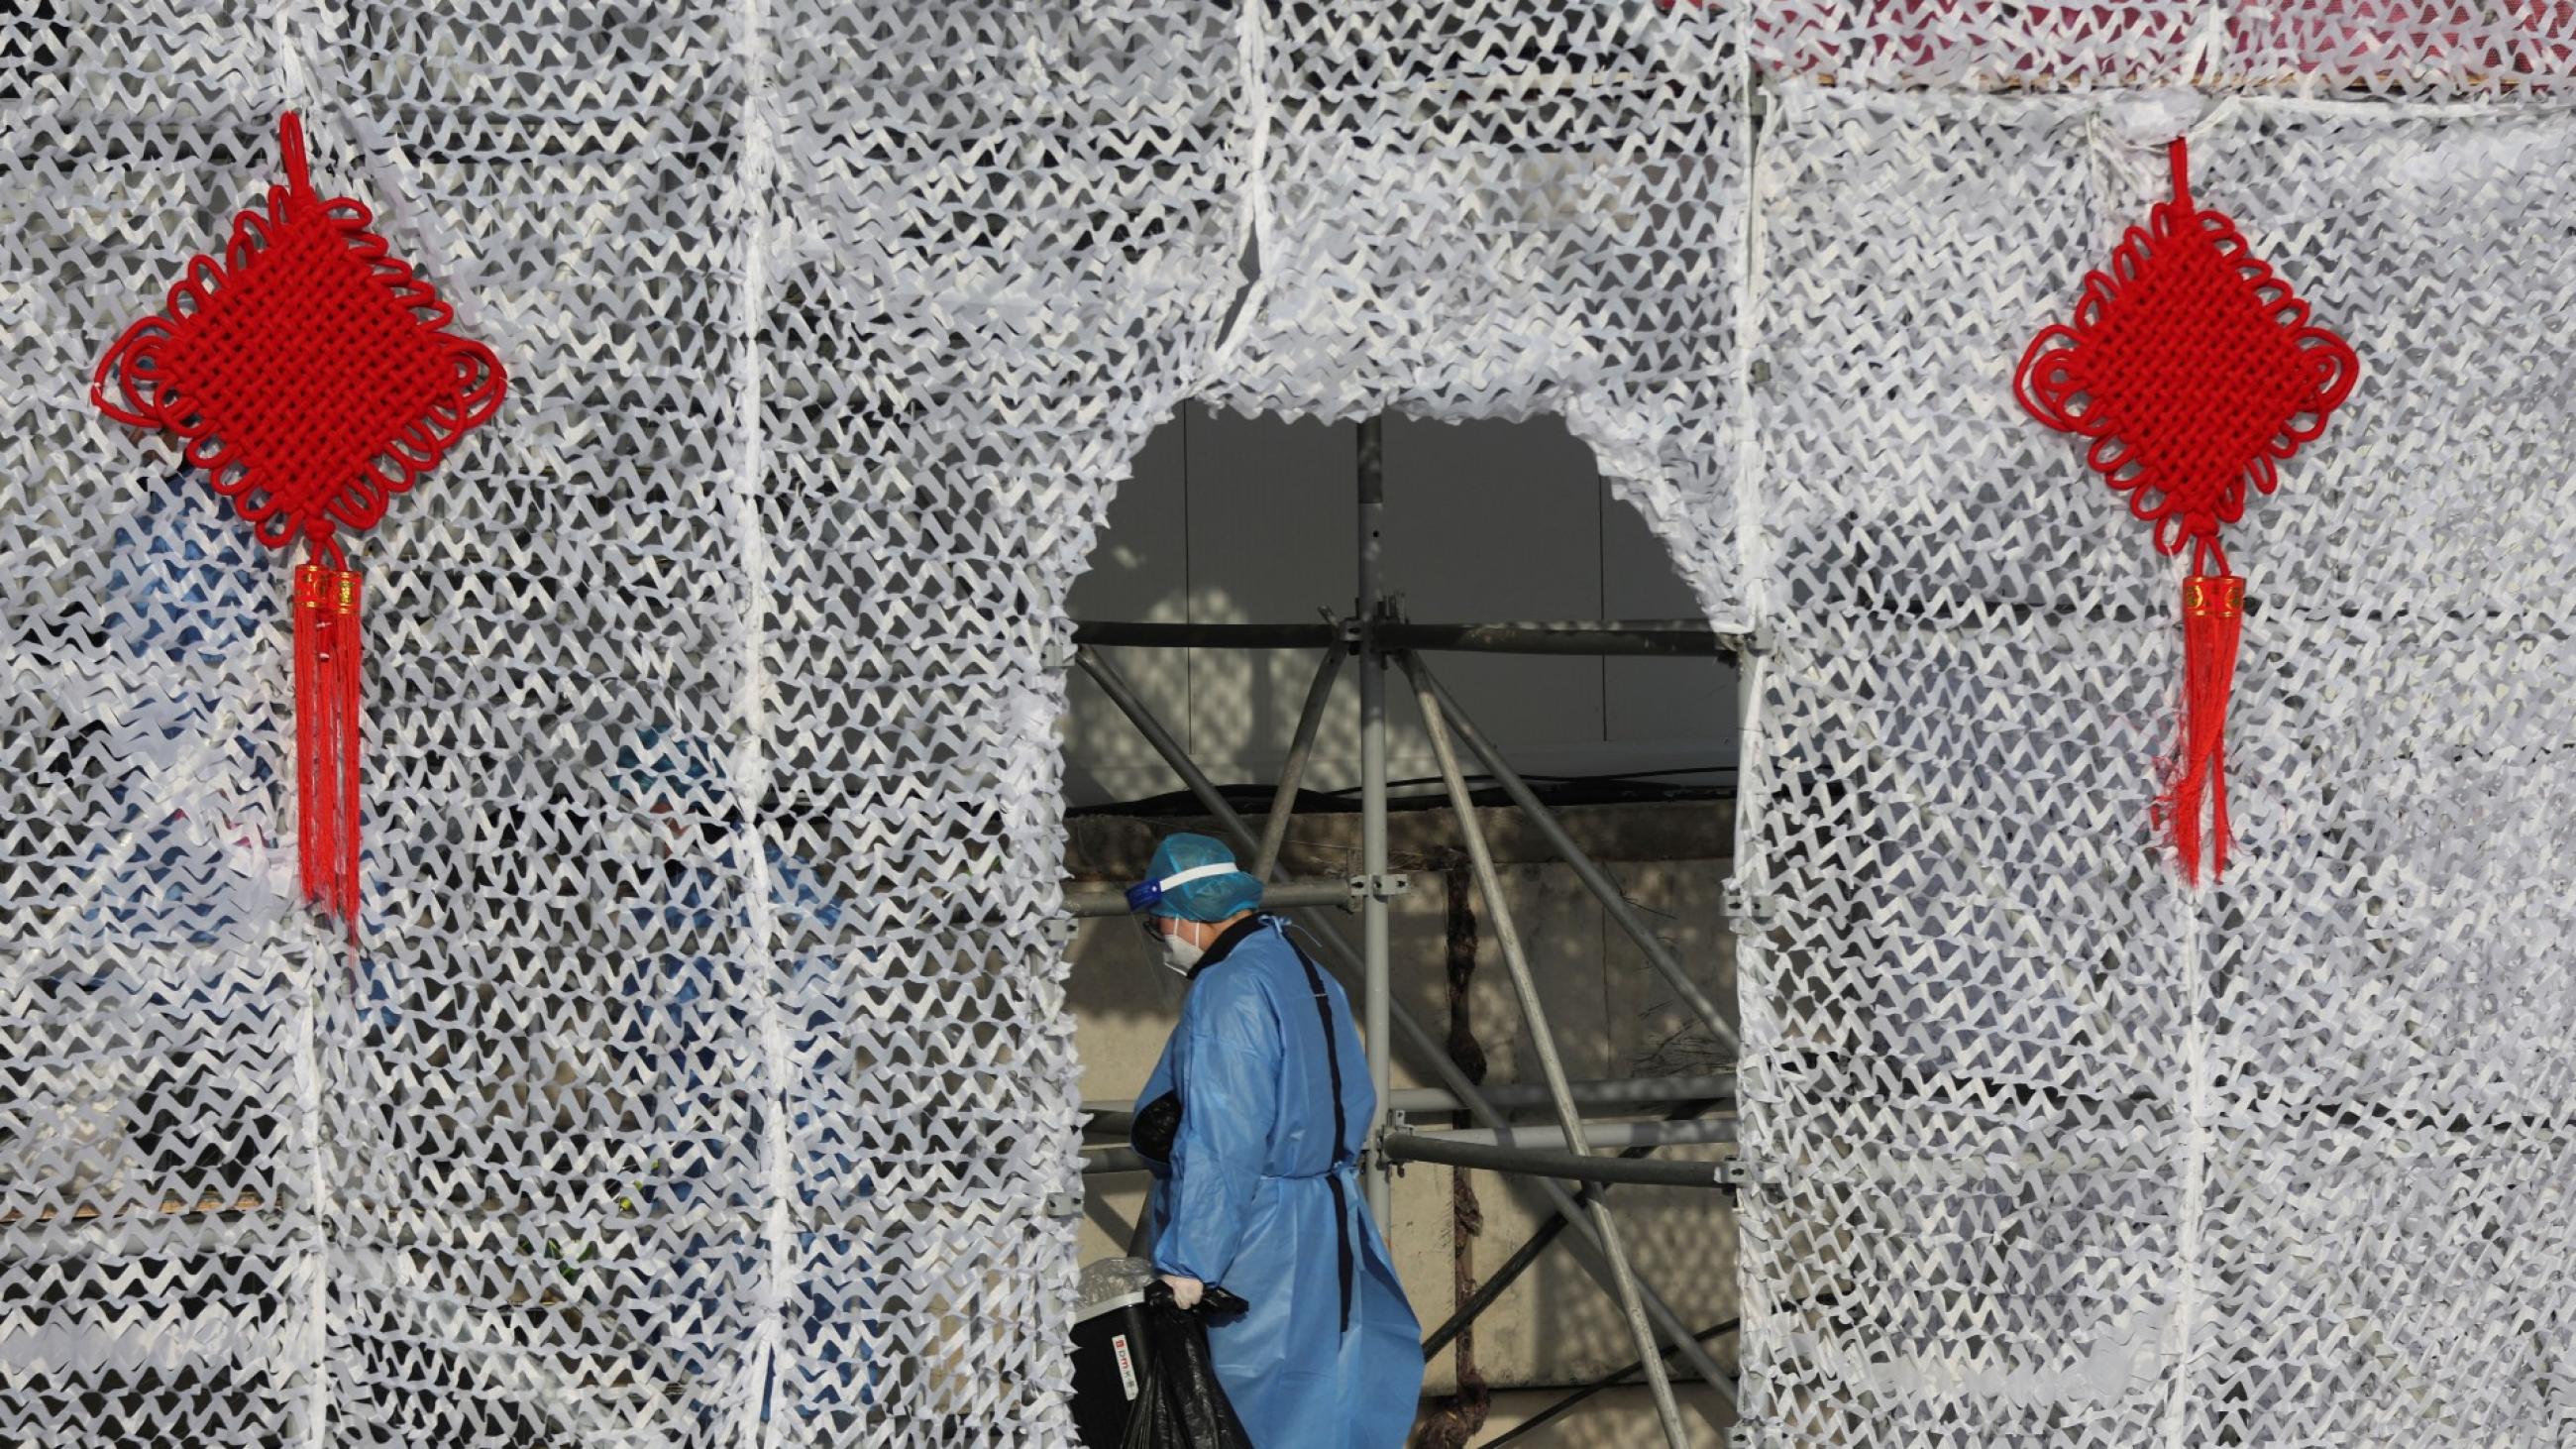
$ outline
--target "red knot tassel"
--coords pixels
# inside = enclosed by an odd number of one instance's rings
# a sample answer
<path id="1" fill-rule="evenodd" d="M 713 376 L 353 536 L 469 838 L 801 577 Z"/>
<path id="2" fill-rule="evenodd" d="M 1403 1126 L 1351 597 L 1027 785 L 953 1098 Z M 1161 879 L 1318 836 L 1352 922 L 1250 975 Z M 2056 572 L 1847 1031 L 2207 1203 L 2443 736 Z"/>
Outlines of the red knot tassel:
<path id="1" fill-rule="evenodd" d="M 2198 885 L 2203 857 L 2204 799 L 2208 808 L 2209 879 L 2214 882 L 2224 875 L 2231 841 L 2226 802 L 2225 729 L 2240 643 L 2245 581 L 2231 573 L 2194 573 L 2183 584 L 2185 683 L 2180 757 L 2159 811 L 2172 830 L 2185 880 Z"/>
<path id="2" fill-rule="evenodd" d="M 358 919 L 360 838 L 360 676 L 361 646 L 359 573 L 336 565 L 306 564 L 296 570 L 296 695 L 301 868 L 305 897 L 346 922 L 354 945 Z"/>

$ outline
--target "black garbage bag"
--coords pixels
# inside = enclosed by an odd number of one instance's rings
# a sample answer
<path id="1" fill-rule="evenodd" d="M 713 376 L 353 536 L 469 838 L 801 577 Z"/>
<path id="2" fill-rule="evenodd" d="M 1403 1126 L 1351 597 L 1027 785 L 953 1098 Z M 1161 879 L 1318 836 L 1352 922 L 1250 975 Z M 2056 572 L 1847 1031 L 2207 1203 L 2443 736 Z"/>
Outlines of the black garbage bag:
<path id="1" fill-rule="evenodd" d="M 1139 1368 L 1141 1381 L 1119 1449 L 1255 1449 L 1229 1401 L 1214 1371 L 1206 1331 L 1206 1320 L 1241 1314 L 1248 1306 L 1244 1300 L 1223 1288 L 1209 1286 L 1196 1309 L 1178 1308 L 1169 1285 L 1158 1280 L 1146 1286 L 1144 1308 L 1150 1323 L 1150 1349 Z"/>

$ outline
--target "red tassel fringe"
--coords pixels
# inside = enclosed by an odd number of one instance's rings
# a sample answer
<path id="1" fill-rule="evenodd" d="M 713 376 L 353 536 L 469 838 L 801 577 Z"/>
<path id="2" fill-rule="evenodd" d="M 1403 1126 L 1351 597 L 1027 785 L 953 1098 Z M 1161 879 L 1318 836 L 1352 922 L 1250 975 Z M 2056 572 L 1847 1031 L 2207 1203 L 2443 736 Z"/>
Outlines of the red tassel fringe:
<path id="1" fill-rule="evenodd" d="M 302 882 L 307 899 L 346 922 L 354 945 L 358 926 L 360 835 L 360 576 L 354 570 L 312 563 L 296 569 L 296 709 Z"/>
<path id="2" fill-rule="evenodd" d="M 2225 774 L 2225 729 L 2241 637 L 2244 580 L 2230 573 L 2194 573 L 2183 582 L 2183 602 L 2186 681 L 2179 758 L 2159 812 L 2173 835 L 2185 880 L 2198 885 L 2204 853 L 2203 816 L 2206 803 L 2209 878 L 2213 883 L 2224 875 L 2230 846 Z"/>

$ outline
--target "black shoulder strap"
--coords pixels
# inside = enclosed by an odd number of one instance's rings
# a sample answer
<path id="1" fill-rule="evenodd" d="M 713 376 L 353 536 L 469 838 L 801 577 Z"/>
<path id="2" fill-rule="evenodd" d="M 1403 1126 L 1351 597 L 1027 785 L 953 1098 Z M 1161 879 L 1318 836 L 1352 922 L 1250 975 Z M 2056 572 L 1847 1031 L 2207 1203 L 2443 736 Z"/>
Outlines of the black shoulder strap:
<path id="1" fill-rule="evenodd" d="M 1343 1162 L 1348 1126 L 1342 1092 L 1342 1074 L 1338 1056 L 1338 1040 L 1330 997 L 1320 972 L 1312 960 L 1282 929 L 1282 936 L 1303 967 L 1319 1017 L 1326 1051 L 1335 1127 L 1333 1159 L 1336 1164 Z"/>
<path id="2" fill-rule="evenodd" d="M 1280 933 L 1304 969 L 1318 1011 L 1326 1049 L 1334 1126 L 1332 1169 L 1327 1175 L 1335 1205 L 1339 1276 L 1341 1332 L 1349 1331 L 1353 1292 L 1354 1257 L 1348 1223 L 1349 1209 L 1339 1168 L 1343 1165 L 1348 1124 L 1344 1105 L 1337 1036 L 1329 992 L 1315 963 L 1282 928 Z"/>

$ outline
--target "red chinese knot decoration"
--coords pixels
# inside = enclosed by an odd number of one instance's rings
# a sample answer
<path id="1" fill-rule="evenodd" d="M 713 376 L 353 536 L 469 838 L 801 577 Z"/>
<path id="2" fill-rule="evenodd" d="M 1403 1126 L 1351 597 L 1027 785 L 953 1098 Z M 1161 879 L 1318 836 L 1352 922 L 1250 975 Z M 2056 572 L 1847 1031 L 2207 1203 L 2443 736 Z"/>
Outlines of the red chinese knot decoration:
<path id="1" fill-rule="evenodd" d="M 2229 566 L 2217 533 L 2242 518 L 2249 491 L 2271 494 L 2279 484 L 2278 466 L 2316 438 L 2357 381 L 2358 358 L 2343 338 L 2309 323 L 2310 307 L 2251 250 L 2229 216 L 2196 206 L 2190 194 L 2185 143 L 2171 143 L 2173 198 L 2154 207 L 2147 227 L 2130 227 L 2106 269 L 2089 273 L 2071 324 L 2050 325 L 2032 339 L 2016 372 L 2016 396 L 2031 413 L 2053 428 L 2091 438 L 2086 462 L 2154 528 L 2155 545 L 2168 556 L 2192 549 L 2183 595 L 2186 680 L 2177 758 L 2171 763 L 2157 814 L 2174 839 L 2186 880 L 2198 882 L 2206 844 L 2211 879 L 2223 875 L 2229 853 L 2224 734 L 2243 614 L 2244 583 Z"/>
<path id="2" fill-rule="evenodd" d="M 222 259 L 196 255 L 168 291 L 166 311 L 138 320 L 113 345 L 96 369 L 91 399 L 118 422 L 177 433 L 187 458 L 269 547 L 306 546 L 308 560 L 296 569 L 294 601 L 300 857 L 306 896 L 357 930 L 359 902 L 359 575 L 349 567 L 337 535 L 367 530 L 472 428 L 494 416 L 505 394 L 504 370 L 488 346 L 447 333 L 452 311 L 408 264 L 391 256 L 368 208 L 352 198 L 322 198 L 312 188 L 299 118 L 288 112 L 279 127 L 287 183 L 269 187 L 264 204 L 238 214 Z"/>

